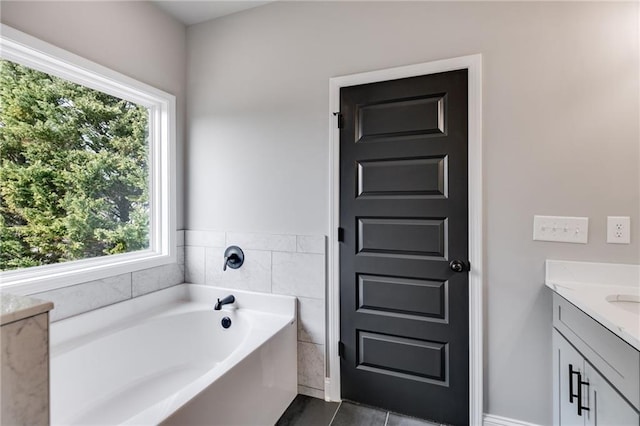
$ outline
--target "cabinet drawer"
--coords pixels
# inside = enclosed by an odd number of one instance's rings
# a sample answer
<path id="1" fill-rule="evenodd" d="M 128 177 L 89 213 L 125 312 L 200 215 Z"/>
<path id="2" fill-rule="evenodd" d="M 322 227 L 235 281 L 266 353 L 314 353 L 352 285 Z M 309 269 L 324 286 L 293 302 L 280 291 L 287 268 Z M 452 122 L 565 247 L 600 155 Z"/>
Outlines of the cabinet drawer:
<path id="1" fill-rule="evenodd" d="M 560 296 L 554 293 L 553 298 L 554 315 L 553 322 L 554 327 L 599 371 L 608 379 L 611 383 L 636 409 L 640 411 L 640 352 L 625 342 L 613 333 Z"/>

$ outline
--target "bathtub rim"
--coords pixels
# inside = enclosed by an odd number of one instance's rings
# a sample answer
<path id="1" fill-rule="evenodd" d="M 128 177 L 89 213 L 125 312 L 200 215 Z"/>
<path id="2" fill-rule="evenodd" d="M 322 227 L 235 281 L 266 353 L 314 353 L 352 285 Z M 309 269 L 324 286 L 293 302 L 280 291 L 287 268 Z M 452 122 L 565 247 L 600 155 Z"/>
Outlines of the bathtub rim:
<path id="1" fill-rule="evenodd" d="M 297 320 L 297 300 L 295 296 L 281 295 L 198 284 L 182 283 L 174 286 L 66 318 L 50 322 L 50 344 L 51 356 L 55 356 L 58 347 L 71 340 L 102 332 L 110 332 L 127 327 L 133 321 L 137 321 L 152 315 L 156 315 L 164 309 L 186 302 L 209 304 L 212 310 L 217 299 L 233 293 L 237 301 L 232 305 L 226 305 L 222 307 L 222 311 L 234 311 L 238 309 L 244 309 L 278 315 L 290 316 L 293 320 Z M 269 303 L 264 302 L 265 297 L 269 299 Z M 77 321 L 81 317 L 85 321 Z"/>

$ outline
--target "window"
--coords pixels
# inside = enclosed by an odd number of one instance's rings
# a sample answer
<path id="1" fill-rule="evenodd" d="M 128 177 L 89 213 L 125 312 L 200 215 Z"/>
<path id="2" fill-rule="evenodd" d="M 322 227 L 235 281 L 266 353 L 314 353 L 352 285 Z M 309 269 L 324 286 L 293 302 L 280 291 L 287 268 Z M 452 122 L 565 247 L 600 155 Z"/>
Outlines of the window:
<path id="1" fill-rule="evenodd" d="M 0 271 L 11 270 L 149 249 L 148 108 L 6 60 L 0 59 L 0 226 Z"/>
<path id="2" fill-rule="evenodd" d="M 2 287 L 18 293 L 32 293 L 159 265 L 175 261 L 174 237 L 175 233 L 173 192 L 175 179 L 172 164 L 174 157 L 175 97 L 62 50 L 3 25 L 0 40 L 0 228 L 0 280 Z"/>

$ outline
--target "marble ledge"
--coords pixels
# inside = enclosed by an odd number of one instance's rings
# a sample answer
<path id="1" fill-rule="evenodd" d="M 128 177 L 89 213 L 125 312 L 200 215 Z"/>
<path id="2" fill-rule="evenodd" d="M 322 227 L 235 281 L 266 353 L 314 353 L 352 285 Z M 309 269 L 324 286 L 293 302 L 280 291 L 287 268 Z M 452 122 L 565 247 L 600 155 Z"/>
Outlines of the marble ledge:
<path id="1" fill-rule="evenodd" d="M 0 295 L 0 325 L 3 325 L 47 312 L 53 309 L 53 302 L 45 301 L 26 296 L 18 296 L 2 292 Z"/>

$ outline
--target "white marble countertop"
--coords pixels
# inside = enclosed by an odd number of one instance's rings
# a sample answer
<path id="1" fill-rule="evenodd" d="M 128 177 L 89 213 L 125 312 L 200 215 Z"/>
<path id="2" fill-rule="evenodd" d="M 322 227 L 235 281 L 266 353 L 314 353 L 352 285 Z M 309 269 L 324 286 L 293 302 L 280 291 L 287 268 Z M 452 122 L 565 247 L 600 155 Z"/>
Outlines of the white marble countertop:
<path id="1" fill-rule="evenodd" d="M 6 293 L 0 293 L 0 325 L 4 325 L 13 322 L 40 314 L 53 309 L 53 303 L 48 301 L 44 301 L 26 296 L 19 296 Z"/>
<path id="2" fill-rule="evenodd" d="M 640 265 L 633 265 L 567 261 L 547 260 L 545 285 L 550 288 L 625 341 L 640 351 L 640 293 Z"/>

